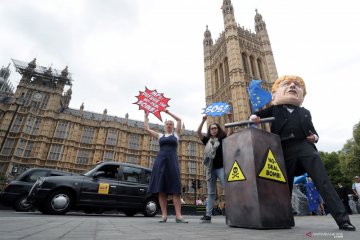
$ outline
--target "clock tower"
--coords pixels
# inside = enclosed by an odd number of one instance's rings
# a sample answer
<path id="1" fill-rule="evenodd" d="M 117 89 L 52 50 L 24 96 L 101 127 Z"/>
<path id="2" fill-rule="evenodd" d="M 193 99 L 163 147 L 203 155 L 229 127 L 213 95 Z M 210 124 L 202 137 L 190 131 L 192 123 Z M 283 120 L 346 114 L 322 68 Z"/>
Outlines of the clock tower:
<path id="1" fill-rule="evenodd" d="M 36 59 L 34 59 L 28 63 L 12 59 L 17 72 L 19 72 L 22 76 L 15 93 L 15 98 L 23 97 L 24 101 L 24 107 L 29 107 L 34 110 L 59 112 L 68 107 L 69 101 L 71 97 L 71 91 L 65 91 L 65 87 L 71 87 L 71 77 L 67 67 L 61 71 L 52 68 L 51 66 L 47 68 L 36 64 Z"/>

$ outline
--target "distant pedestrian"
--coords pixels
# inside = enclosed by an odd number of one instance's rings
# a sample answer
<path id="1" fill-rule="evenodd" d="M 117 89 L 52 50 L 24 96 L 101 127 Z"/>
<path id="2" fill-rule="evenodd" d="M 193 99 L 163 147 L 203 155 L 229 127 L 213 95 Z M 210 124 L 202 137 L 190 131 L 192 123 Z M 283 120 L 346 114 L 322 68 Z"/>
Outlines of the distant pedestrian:
<path id="1" fill-rule="evenodd" d="M 337 185 L 338 185 L 338 192 L 339 196 L 343 203 L 346 209 L 349 214 L 353 214 L 352 213 L 349 203 L 349 198 L 347 189 L 342 185 L 343 184 L 339 182 Z"/>
<path id="2" fill-rule="evenodd" d="M 203 205 L 203 203 L 201 199 L 197 199 L 196 201 L 196 205 Z"/>
<path id="3" fill-rule="evenodd" d="M 305 184 L 306 188 L 306 193 L 308 204 L 308 208 L 312 215 L 318 215 L 318 211 L 320 207 L 320 195 L 316 188 L 314 183 L 309 176 L 308 178 L 307 176 L 307 183 Z"/>
<path id="4" fill-rule="evenodd" d="M 359 199 L 360 195 L 360 180 L 359 176 L 355 176 L 354 178 L 354 182 L 352 186 L 352 189 L 355 196 L 355 200 L 354 198 L 355 202 L 356 202 L 360 201 Z"/>

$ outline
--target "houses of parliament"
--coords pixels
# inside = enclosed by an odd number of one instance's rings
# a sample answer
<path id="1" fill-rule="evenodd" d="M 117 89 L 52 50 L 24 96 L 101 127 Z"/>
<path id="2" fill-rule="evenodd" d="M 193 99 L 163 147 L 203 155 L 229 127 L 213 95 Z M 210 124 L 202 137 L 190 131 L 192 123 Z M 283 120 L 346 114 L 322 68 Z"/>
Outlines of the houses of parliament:
<path id="1" fill-rule="evenodd" d="M 0 68 L 0 181 L 20 174 L 28 168 L 43 167 L 82 173 L 101 161 L 111 161 L 132 163 L 151 168 L 156 157 L 159 147 L 157 140 L 145 133 L 143 121 L 131 120 L 126 112 L 123 117 L 109 116 L 105 108 L 104 113 L 98 113 L 86 111 L 83 105 L 76 109 L 69 107 L 72 94 L 71 87 L 73 83 L 72 75 L 66 66 L 61 70 L 41 66 L 36 59 L 27 62 L 13 59 L 13 64 L 16 70 L 22 76 L 14 91 L 9 84 L 10 71 L 9 66 Z M 277 72 L 266 25 L 260 14 L 256 10 L 255 19 L 255 33 L 240 26 L 235 20 L 234 8 L 230 0 L 223 0 L 221 11 L 223 15 L 224 29 L 217 39 L 213 41 L 210 30 L 206 25 L 203 41 L 204 56 L 205 104 L 222 101 L 232 106 L 234 121 L 239 121 L 247 119 L 251 112 L 247 87 L 252 79 L 263 79 L 263 88 L 270 88 L 277 77 Z M 179 164 L 184 195 L 192 196 L 194 190 L 191 186 L 194 179 L 198 179 L 203 187 L 197 190 L 200 195 L 206 195 L 205 172 L 203 162 L 204 146 L 197 137 L 196 130 L 188 130 L 183 127 L 178 148 Z M 226 122 L 226 117 L 208 117 L 207 123 L 217 122 L 223 126 Z M 151 123 L 150 127 L 156 131 L 163 132 L 163 126 Z"/>

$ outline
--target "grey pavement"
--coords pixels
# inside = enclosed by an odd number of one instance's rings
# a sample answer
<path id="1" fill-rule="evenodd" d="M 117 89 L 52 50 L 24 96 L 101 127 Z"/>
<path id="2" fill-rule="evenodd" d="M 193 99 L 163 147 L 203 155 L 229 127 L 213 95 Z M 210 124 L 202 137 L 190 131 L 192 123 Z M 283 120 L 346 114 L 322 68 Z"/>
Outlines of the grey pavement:
<path id="1" fill-rule="evenodd" d="M 211 224 L 200 223 L 199 216 L 183 216 L 189 220 L 189 224 L 175 223 L 175 216 L 169 216 L 167 223 L 158 223 L 160 216 L 149 218 L 140 216 L 128 217 L 119 214 L 89 215 L 74 213 L 61 216 L 45 215 L 37 212 L 23 213 L 19 213 L 4 210 L 0 212 L 0 239 L 52 240 L 59 239 L 63 240 L 74 239 L 79 240 L 83 239 L 89 240 L 93 239 L 106 240 L 116 239 L 133 240 L 155 240 L 200 239 L 213 240 L 247 239 L 251 240 L 268 239 L 354 239 L 360 239 L 360 214 L 351 215 L 351 221 L 357 227 L 358 231 L 354 232 L 340 231 L 331 216 L 299 216 L 295 217 L 295 222 L 296 226 L 290 229 L 282 229 L 260 230 L 230 227 L 225 224 L 225 217 L 221 216 L 214 216 Z"/>

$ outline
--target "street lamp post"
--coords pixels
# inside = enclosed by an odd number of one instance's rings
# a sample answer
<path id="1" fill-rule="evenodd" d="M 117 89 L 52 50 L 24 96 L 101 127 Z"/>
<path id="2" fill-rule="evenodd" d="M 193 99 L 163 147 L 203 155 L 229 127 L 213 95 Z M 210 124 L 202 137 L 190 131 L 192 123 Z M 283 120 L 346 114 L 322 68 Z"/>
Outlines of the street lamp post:
<path id="1" fill-rule="evenodd" d="M 194 179 L 195 183 L 194 185 L 195 187 L 195 206 L 197 206 L 197 177 L 195 174 L 195 181 Z"/>
<path id="2" fill-rule="evenodd" d="M 16 98 L 15 102 L 16 106 L 15 111 L 12 117 L 9 125 L 5 134 L 4 138 L 2 140 L 0 148 L 0 154 L 2 153 L 3 149 L 5 143 L 9 133 L 12 125 L 14 121 L 18 111 L 19 107 L 24 105 L 24 101 L 23 97 L 18 97 L 20 98 Z"/>

